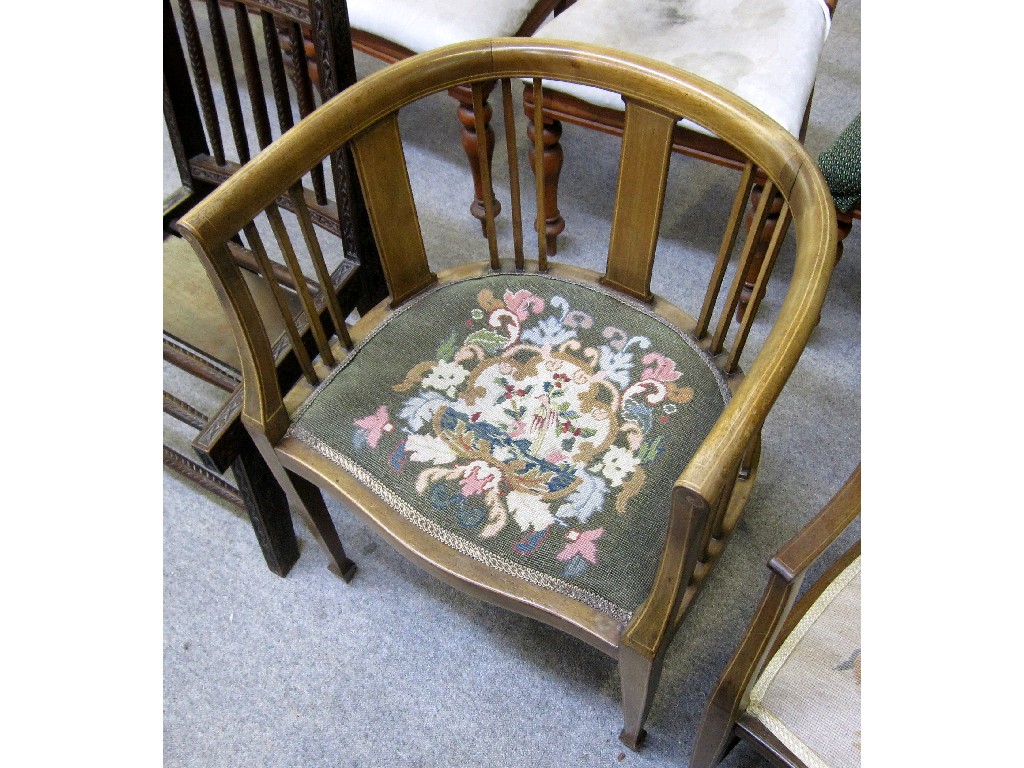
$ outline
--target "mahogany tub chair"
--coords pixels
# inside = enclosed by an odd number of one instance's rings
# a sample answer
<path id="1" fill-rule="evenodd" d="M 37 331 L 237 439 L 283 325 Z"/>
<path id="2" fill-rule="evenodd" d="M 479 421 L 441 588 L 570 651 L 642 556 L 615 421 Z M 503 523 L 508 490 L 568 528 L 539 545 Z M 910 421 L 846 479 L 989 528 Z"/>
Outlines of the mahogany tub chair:
<path id="1" fill-rule="evenodd" d="M 409 560 L 466 592 L 562 629 L 617 660 L 622 681 L 623 743 L 637 749 L 666 648 L 741 514 L 758 470 L 761 426 L 806 343 L 824 296 L 835 250 L 835 211 L 822 176 L 796 139 L 733 95 L 690 74 L 608 49 L 508 38 L 462 43 L 403 60 L 358 82 L 303 121 L 181 219 L 178 226 L 203 260 L 233 324 L 242 359 L 244 423 L 280 483 L 317 487 L 341 499 Z M 313 355 L 299 354 L 305 376 L 294 387 L 282 387 L 275 375 L 274 350 L 229 245 L 240 231 L 246 238 L 308 169 L 346 141 L 352 149 L 391 296 L 328 344 L 326 329 Z M 629 103 L 611 232 L 604 275 L 548 260 L 542 231 L 535 260 L 525 259 L 511 78 L 572 80 L 622 93 Z M 492 207 L 485 198 L 487 242 L 481 260 L 434 273 L 428 260 L 399 128 L 399 111 L 409 103 L 466 82 L 478 107 L 494 81 L 500 81 L 510 179 L 511 259 L 500 253 Z M 749 158 L 742 185 L 722 210 L 722 248 L 699 310 L 692 316 L 649 291 L 674 125 L 681 116 L 698 120 Z M 724 302 L 718 300 L 756 167 L 786 199 L 780 222 L 795 227 L 797 255 L 793 278 L 773 327 L 744 374 L 738 362 L 751 327 L 730 322 L 742 281 L 733 279 Z M 310 239 L 300 242 L 315 260 L 319 247 Z"/>
<path id="2" fill-rule="evenodd" d="M 809 586 L 794 605 L 806 573 L 860 514 L 860 465 L 831 501 L 768 562 L 770 578 L 746 632 L 712 693 L 698 729 L 690 768 L 713 768 L 741 738 L 774 763 L 791 768 L 857 768 L 860 764 L 861 717 L 860 556 L 859 539 Z"/>
<path id="3" fill-rule="evenodd" d="M 165 200 L 163 218 L 164 299 L 163 359 L 187 376 L 165 376 L 164 412 L 195 431 L 191 444 L 201 463 L 179 451 L 165 431 L 164 466 L 244 511 L 249 517 L 269 569 L 284 577 L 300 555 L 287 500 L 241 423 L 241 362 L 228 320 L 195 252 L 176 232 L 176 220 L 235 172 L 256 150 L 272 142 L 271 113 L 277 118 L 276 135 L 290 128 L 296 117 L 276 33 L 277 25 L 297 25 L 297 21 L 255 2 L 178 2 L 177 19 L 169 0 L 164 0 L 164 118 L 182 186 Z M 330 293 L 302 295 L 283 264 L 272 262 L 263 251 L 234 242 L 230 248 L 277 339 L 285 330 L 285 320 L 278 310 L 275 292 L 281 295 L 288 319 L 310 333 L 301 315 L 309 306 L 322 313 L 336 300 L 343 313 L 356 304 L 373 305 L 384 295 L 384 284 L 359 189 L 350 183 L 349 158 L 337 151 L 327 161 L 328 177 L 321 165 L 312 170 L 300 195 L 308 202 L 308 223 L 333 236 L 340 255 L 334 260 Z M 335 78 L 323 81 L 323 96 L 328 98 L 355 79 L 347 30 L 334 23 L 334 3 L 314 0 L 305 4 L 306 12 L 330 22 L 332 33 L 317 50 L 317 56 L 332 63 Z M 317 539 L 331 555 L 333 571 L 341 572 L 335 556 L 340 546 L 329 515 L 314 507 L 312 526 Z M 197 379 L 223 392 L 221 406 L 211 414 L 196 406 Z M 293 353 L 279 356 L 280 377 L 291 382 L 299 372 Z M 267 279 L 268 270 L 286 278 L 283 287 Z M 338 204 L 328 196 L 328 183 Z M 235 484 L 225 478 L 230 468 Z"/>
<path id="4" fill-rule="evenodd" d="M 664 0 L 654 3 L 643 0 L 581 0 L 541 26 L 533 36 L 601 45 L 643 55 L 700 75 L 746 99 L 802 141 L 806 130 L 819 56 L 837 0 Z M 545 225 L 549 254 L 557 252 L 557 238 L 566 226 L 558 206 L 558 184 L 564 155 L 560 143 L 563 122 L 621 136 L 624 124 L 623 103 L 613 94 L 593 90 L 581 85 L 552 83 L 544 95 L 543 128 L 545 195 Z M 746 159 L 728 143 L 690 120 L 681 122 L 672 133 L 673 151 L 741 171 Z M 763 251 L 769 242 L 781 203 L 777 198 L 770 203 L 769 212 L 740 301 L 737 320 L 750 299 Z M 531 122 L 535 103 L 530 86 L 524 92 L 525 113 Z M 753 199 L 756 203 L 764 178 L 758 178 Z"/>
<path id="5" fill-rule="evenodd" d="M 346 0 L 352 43 L 355 49 L 389 64 L 432 49 L 457 42 L 490 37 L 531 36 L 546 18 L 572 4 L 574 0 L 416 0 Z M 458 85 L 449 89 L 449 95 L 458 102 L 457 116 L 461 126 L 461 142 L 472 172 L 474 195 L 469 211 L 484 224 L 484 188 L 480 167 L 472 93 L 468 87 Z M 487 133 L 487 144 L 493 151 L 494 137 L 490 124 L 492 109 L 488 101 L 489 87 L 483 101 L 484 129 Z M 312 31 L 306 33 L 305 47 L 312 50 Z M 491 190 L 492 203 L 496 213 L 501 209 Z M 310 66 L 309 71 L 314 80 L 318 77 L 316 66 Z M 286 42 L 286 47 L 292 46 L 297 39 L 291 36 Z"/>

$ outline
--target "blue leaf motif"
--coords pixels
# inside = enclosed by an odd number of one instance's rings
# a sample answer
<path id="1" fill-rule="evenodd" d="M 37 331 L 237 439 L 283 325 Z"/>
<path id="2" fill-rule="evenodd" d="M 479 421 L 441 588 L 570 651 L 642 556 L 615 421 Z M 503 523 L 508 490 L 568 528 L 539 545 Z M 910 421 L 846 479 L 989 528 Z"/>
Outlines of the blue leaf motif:
<path id="1" fill-rule="evenodd" d="M 599 367 L 606 375 L 606 379 L 614 382 L 622 388 L 629 386 L 631 382 L 631 372 L 633 365 L 633 353 L 622 351 L 615 351 L 608 345 L 600 347 Z"/>
<path id="2" fill-rule="evenodd" d="M 557 346 L 576 337 L 578 332 L 564 327 L 559 320 L 553 317 L 548 317 L 538 323 L 537 327 L 529 329 L 522 334 L 523 339 L 541 346 L 548 344 L 552 346 Z"/>
<path id="3" fill-rule="evenodd" d="M 642 429 L 644 433 L 649 432 L 653 426 L 653 412 L 651 408 L 645 404 L 636 400 L 630 399 L 624 403 L 622 407 L 627 416 L 638 424 Z"/>
<path id="4" fill-rule="evenodd" d="M 410 398 L 399 411 L 398 416 L 406 421 L 413 432 L 418 432 L 423 426 L 431 421 L 434 415 L 441 407 L 451 402 L 438 392 L 426 389 L 422 394 Z"/>
<path id="5" fill-rule="evenodd" d="M 576 518 L 580 523 L 584 523 L 596 512 L 603 508 L 608 490 L 607 482 L 600 476 L 588 473 L 582 473 L 583 480 L 580 486 L 566 498 L 566 503 L 561 506 L 555 515 L 557 519 Z"/>

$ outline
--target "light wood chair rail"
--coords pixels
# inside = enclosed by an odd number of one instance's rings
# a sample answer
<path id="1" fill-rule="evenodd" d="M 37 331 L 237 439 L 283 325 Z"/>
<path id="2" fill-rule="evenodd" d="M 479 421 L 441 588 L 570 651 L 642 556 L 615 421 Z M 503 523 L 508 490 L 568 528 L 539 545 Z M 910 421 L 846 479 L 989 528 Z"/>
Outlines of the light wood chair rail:
<path id="1" fill-rule="evenodd" d="M 817 168 L 794 137 L 730 93 L 699 78 L 643 58 L 596 47 L 508 38 L 453 45 L 399 62 L 359 82 L 324 105 L 254 159 L 181 219 L 179 227 L 201 256 L 230 317 L 241 354 L 244 386 L 243 420 L 281 481 L 298 481 L 290 496 L 311 499 L 310 482 L 354 504 L 401 553 L 460 588 L 561 628 L 618 659 L 623 682 L 624 743 L 638 747 L 665 649 L 739 517 L 758 466 L 761 427 L 813 330 L 827 287 L 836 242 L 835 207 Z M 370 492 L 350 474 L 287 434 L 297 412 L 336 365 L 346 359 L 346 346 L 372 343 L 374 331 L 403 311 L 413 312 L 425 288 L 489 273 L 516 275 L 532 272 L 590 284 L 630 297 L 683 331 L 714 363 L 733 395 L 688 464 L 679 468 L 667 520 L 667 538 L 649 596 L 623 619 L 488 568 L 433 539 L 399 517 L 382 499 L 387 489 Z M 314 333 L 316 344 L 303 364 L 306 380 L 286 392 L 278 384 L 275 352 L 228 246 L 234 237 L 259 238 L 255 219 L 271 229 L 285 255 L 299 247 L 316 264 L 319 258 L 315 232 L 305 224 L 294 243 L 278 222 L 288 202 L 301 224 L 308 219 L 296 185 L 309 170 L 344 144 L 351 146 L 391 298 L 361 318 L 345 336 L 343 317 L 334 316 Z M 510 80 L 567 80 L 618 92 L 628 105 L 610 242 L 604 275 L 548 261 L 544 230 L 542 181 L 537 185 L 536 257 L 523 234 Z M 435 275 L 428 263 L 398 125 L 397 110 L 427 95 L 467 84 L 478 106 L 492 82 L 500 81 L 512 185 L 513 254 L 503 258 L 496 240 L 493 208 L 487 204 L 484 223 L 489 242 L 483 261 Z M 650 285 L 667 180 L 672 128 L 681 117 L 692 119 L 734 146 L 747 159 L 703 303 L 692 316 L 651 293 Z M 742 215 L 755 175 L 762 174 L 785 202 L 756 292 L 738 327 L 731 326 L 753 240 L 743 232 Z M 771 265 L 789 227 L 796 232 L 796 258 L 791 283 L 771 328 L 745 375 L 738 365 Z M 722 291 L 736 241 L 744 240 L 730 286 Z M 490 150 L 482 141 L 481 158 Z"/>
<path id="2" fill-rule="evenodd" d="M 804 526 L 768 563 L 770 577 L 747 629 L 710 696 L 698 729 L 690 765 L 694 768 L 713 768 L 742 738 L 775 764 L 789 768 L 806 768 L 807 764 L 800 756 L 759 720 L 746 712 L 755 684 L 768 663 L 823 593 L 861 554 L 859 539 L 834 560 L 824 572 L 801 594 L 801 587 L 808 570 L 839 538 L 861 513 L 861 468 L 859 463 L 842 487 L 821 511 Z"/>

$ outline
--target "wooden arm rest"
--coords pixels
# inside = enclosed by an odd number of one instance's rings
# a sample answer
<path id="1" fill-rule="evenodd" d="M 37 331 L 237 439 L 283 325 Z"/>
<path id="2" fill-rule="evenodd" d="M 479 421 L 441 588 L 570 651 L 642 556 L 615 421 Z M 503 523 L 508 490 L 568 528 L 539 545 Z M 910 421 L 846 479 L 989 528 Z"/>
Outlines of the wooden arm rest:
<path id="1" fill-rule="evenodd" d="M 860 513 L 861 503 L 861 468 L 859 464 L 843 486 L 818 514 L 802 528 L 798 534 L 779 550 L 769 563 L 770 568 L 789 582 L 796 581 L 804 572 L 836 539 Z"/>

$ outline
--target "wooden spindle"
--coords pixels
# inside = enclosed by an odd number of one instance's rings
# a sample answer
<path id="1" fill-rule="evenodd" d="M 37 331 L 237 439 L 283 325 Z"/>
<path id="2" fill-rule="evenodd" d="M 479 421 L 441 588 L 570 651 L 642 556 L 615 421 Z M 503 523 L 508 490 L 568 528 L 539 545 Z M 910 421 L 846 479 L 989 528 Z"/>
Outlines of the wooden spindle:
<path id="1" fill-rule="evenodd" d="M 729 358 L 725 368 L 726 373 L 733 373 L 736 369 L 759 306 L 764 297 L 769 280 L 792 218 L 789 205 L 784 202 L 757 277 Z"/>
<path id="2" fill-rule="evenodd" d="M 268 11 L 262 11 L 261 16 L 265 46 L 267 51 L 268 66 L 277 112 L 280 132 L 283 133 L 293 127 L 294 121 L 291 102 L 287 84 L 287 78 L 275 18 Z"/>
<path id="3" fill-rule="evenodd" d="M 270 144 L 272 140 L 261 72 L 247 7 L 242 2 L 236 2 L 234 6 L 237 30 L 239 38 L 243 62 L 243 66 L 253 114 L 253 122 L 260 147 L 264 148 Z"/>
<path id="4" fill-rule="evenodd" d="M 261 273 L 269 285 L 274 298 L 282 317 L 297 359 L 305 377 L 313 385 L 319 384 L 319 378 L 314 369 L 310 358 L 303 343 L 301 335 L 295 323 L 287 299 L 278 280 L 274 263 L 269 258 L 255 223 L 251 222 L 242 229 L 249 243 L 249 249 L 255 256 Z M 293 283 L 296 276 L 292 275 Z"/>
<path id="5" fill-rule="evenodd" d="M 521 271 L 525 268 L 522 223 L 522 215 L 520 193 L 520 182 L 518 166 L 518 155 L 514 111 L 512 96 L 511 81 L 507 78 L 501 80 L 501 84 L 504 112 L 504 117 L 511 197 L 514 256 L 515 269 Z"/>
<path id="6" fill-rule="evenodd" d="M 774 184 L 770 181 L 765 184 L 764 192 L 759 201 L 754 218 L 748 230 L 743 249 L 725 305 L 719 318 L 719 322 L 708 351 L 713 355 L 719 354 L 722 350 L 731 323 L 732 317 L 740 298 L 745 276 L 749 269 L 760 231 L 763 227 L 768 215 L 768 204 L 774 193 Z"/>
<path id="7" fill-rule="evenodd" d="M 484 96 L 482 83 L 473 83 L 472 88 L 475 128 L 476 133 L 485 211 L 484 228 L 488 242 L 490 265 L 493 270 L 500 270 L 500 262 L 498 254 L 494 216 L 494 201 L 492 191 L 491 170 L 488 152 L 488 140 L 484 116 Z"/>
<path id="8" fill-rule="evenodd" d="M 533 116 L 534 122 L 534 173 L 536 185 L 536 194 L 537 212 L 536 225 L 538 240 L 538 267 L 541 272 L 547 272 L 547 248 L 545 208 L 544 170 L 543 159 L 544 155 L 543 134 L 544 130 L 542 110 L 543 106 L 542 80 L 534 77 L 533 82 L 534 110 Z"/>
<path id="9" fill-rule="evenodd" d="M 306 281 L 280 212 L 276 205 L 271 205 L 265 211 L 281 251 L 296 283 L 296 291 L 307 317 L 310 329 L 315 341 L 321 357 L 326 365 L 333 366 L 335 361 L 329 342 L 321 322 L 314 299 L 306 286 Z M 323 290 L 330 290 L 330 286 L 323 286 Z"/>
<path id="10" fill-rule="evenodd" d="M 200 36 L 190 0 L 178 0 L 189 58 L 192 67 L 204 122 L 216 163 L 222 167 L 225 163 L 225 156 L 218 115 L 213 97 L 211 83 Z"/>
<path id="11" fill-rule="evenodd" d="M 208 17 L 214 45 L 214 51 L 221 79 L 222 90 L 227 108 L 229 121 L 239 161 L 242 164 L 247 163 L 251 156 L 239 99 L 237 83 L 234 72 L 232 57 L 227 38 L 220 6 L 219 0 L 207 0 Z"/>
<path id="12" fill-rule="evenodd" d="M 704 302 L 693 333 L 696 339 L 702 339 L 706 335 L 722 285 L 726 271 L 740 228 L 746 204 L 755 176 L 755 166 L 748 162 L 745 167 L 734 200 L 718 255 L 708 287 Z"/>
<path id="13" fill-rule="evenodd" d="M 300 26 L 296 21 L 289 25 L 290 52 L 299 113 L 302 118 L 310 114 L 315 108 L 312 83 L 309 72 L 308 59 L 306 55 L 304 38 Z M 310 170 L 311 179 L 317 203 L 321 205 L 327 205 L 326 183 L 322 165 L 319 163 Z"/>
<path id="14" fill-rule="evenodd" d="M 348 332 L 344 313 L 341 308 L 329 269 L 326 264 L 304 195 L 302 185 L 296 184 L 289 192 L 289 196 L 292 201 L 294 210 L 318 279 L 321 285 L 321 294 L 325 299 L 330 317 L 334 325 L 336 334 L 348 349 L 352 349 L 352 342 Z"/>

